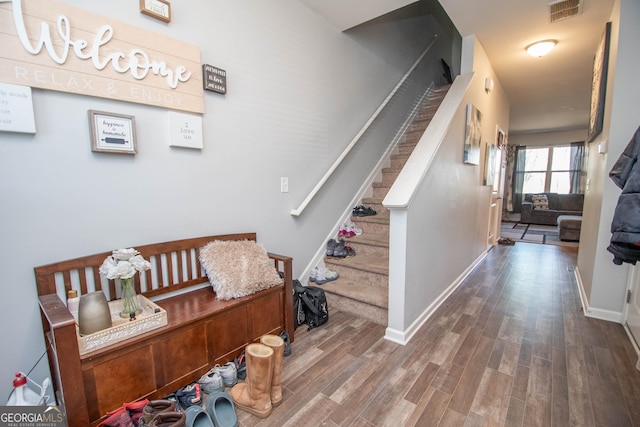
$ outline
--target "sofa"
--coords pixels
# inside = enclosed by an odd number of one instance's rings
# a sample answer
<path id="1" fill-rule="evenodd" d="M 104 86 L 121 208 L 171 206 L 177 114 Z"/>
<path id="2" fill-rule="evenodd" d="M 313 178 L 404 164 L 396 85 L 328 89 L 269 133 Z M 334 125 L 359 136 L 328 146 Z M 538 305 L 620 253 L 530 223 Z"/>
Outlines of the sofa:
<path id="1" fill-rule="evenodd" d="M 582 216 L 584 200 L 584 194 L 569 194 L 547 193 L 536 193 L 534 194 L 525 194 L 524 200 L 521 206 L 521 223 L 531 224 L 552 225 L 557 225 L 557 220 L 560 215 Z"/>

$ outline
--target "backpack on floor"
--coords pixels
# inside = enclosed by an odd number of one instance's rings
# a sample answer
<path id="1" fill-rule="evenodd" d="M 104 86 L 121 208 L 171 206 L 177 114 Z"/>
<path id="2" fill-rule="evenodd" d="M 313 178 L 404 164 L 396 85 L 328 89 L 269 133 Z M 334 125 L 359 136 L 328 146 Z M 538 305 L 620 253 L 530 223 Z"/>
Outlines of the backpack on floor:
<path id="1" fill-rule="evenodd" d="M 328 307 L 324 290 L 314 286 L 303 286 L 297 279 L 293 281 L 294 289 L 294 329 L 303 324 L 308 324 L 308 330 L 318 327 L 327 322 L 329 316 Z"/>

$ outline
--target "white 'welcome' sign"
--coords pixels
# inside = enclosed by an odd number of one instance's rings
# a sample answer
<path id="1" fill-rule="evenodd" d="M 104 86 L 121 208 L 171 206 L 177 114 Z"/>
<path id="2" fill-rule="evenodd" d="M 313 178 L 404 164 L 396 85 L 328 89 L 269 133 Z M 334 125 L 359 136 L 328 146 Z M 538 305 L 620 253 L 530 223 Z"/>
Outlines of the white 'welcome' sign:
<path id="1" fill-rule="evenodd" d="M 0 69 L 0 81 L 34 87 L 145 104 L 198 113 L 204 112 L 199 48 L 176 40 L 51 0 L 0 0 Z"/>

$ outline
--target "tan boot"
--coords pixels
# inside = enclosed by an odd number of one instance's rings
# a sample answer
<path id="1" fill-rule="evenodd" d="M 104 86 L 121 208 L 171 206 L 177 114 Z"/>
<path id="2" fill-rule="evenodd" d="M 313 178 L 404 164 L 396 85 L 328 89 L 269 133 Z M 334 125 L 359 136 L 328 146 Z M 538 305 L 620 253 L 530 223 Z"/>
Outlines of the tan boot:
<path id="1" fill-rule="evenodd" d="M 271 347 L 274 352 L 274 363 L 270 394 L 271 398 L 271 402 L 273 406 L 278 406 L 282 401 L 282 389 L 281 385 L 282 381 L 282 370 L 285 341 L 280 337 L 275 335 L 263 335 L 260 340 L 261 344 Z"/>
<path id="2" fill-rule="evenodd" d="M 230 394 L 236 406 L 261 418 L 266 418 L 271 414 L 272 406 L 270 394 L 273 371 L 274 350 L 269 347 L 262 344 L 254 343 L 249 345 L 245 348 L 246 368 L 247 375 L 245 382 L 237 384 L 232 388 Z"/>

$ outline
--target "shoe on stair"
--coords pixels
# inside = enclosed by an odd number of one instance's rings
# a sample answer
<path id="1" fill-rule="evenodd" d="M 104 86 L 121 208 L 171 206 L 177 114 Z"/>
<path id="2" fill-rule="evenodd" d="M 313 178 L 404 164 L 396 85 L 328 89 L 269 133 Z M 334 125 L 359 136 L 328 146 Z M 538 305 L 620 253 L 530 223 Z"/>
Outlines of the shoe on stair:
<path id="1" fill-rule="evenodd" d="M 319 285 L 338 279 L 339 273 L 330 270 L 324 267 L 315 267 L 312 273 L 315 278 L 315 283 Z"/>
<path id="2" fill-rule="evenodd" d="M 337 246 L 338 242 L 334 239 L 330 239 L 327 243 L 326 251 L 326 255 L 329 256 L 334 256 L 335 247 Z"/>
<path id="3" fill-rule="evenodd" d="M 339 240 L 335 245 L 333 248 L 333 252 L 332 256 L 338 258 L 344 258 L 347 256 L 346 245 L 345 241 L 343 239 L 339 239 Z M 317 278 L 316 281 L 317 283 Z"/>

